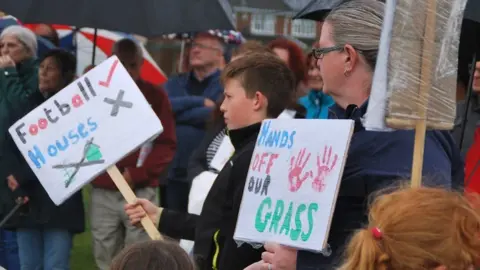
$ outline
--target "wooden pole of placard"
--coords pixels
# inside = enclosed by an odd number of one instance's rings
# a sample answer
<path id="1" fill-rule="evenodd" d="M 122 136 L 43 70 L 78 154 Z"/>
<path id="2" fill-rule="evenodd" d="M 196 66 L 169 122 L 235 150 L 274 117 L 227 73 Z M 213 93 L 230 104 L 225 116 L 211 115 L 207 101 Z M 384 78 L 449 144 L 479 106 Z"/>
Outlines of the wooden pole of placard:
<path id="1" fill-rule="evenodd" d="M 117 166 L 113 165 L 107 169 L 107 172 L 127 202 L 128 203 L 134 203 L 136 198 L 135 194 L 126 181 L 122 174 L 119 170 Z M 162 236 L 159 232 L 152 220 L 147 216 L 140 221 L 149 236 L 153 240 L 163 240 Z"/>
<path id="2" fill-rule="evenodd" d="M 411 181 L 411 187 L 417 187 L 421 186 L 422 180 L 422 174 L 424 155 L 425 142 L 427 126 L 427 113 L 429 96 L 429 92 L 432 86 L 432 68 L 433 56 L 436 49 L 435 43 L 436 27 L 436 19 L 437 13 L 436 0 L 427 0 L 426 7 L 426 15 L 425 32 L 422 53 L 419 96 L 420 99 L 418 111 L 419 120 L 417 120 L 415 128 L 415 137 Z"/>

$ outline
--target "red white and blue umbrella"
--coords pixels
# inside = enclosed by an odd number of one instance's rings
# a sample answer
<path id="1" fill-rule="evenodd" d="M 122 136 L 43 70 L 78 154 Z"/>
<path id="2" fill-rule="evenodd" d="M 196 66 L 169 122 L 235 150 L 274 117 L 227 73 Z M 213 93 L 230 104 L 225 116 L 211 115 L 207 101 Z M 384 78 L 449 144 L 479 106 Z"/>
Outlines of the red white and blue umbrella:
<path id="1" fill-rule="evenodd" d="M 60 39 L 60 46 L 66 49 L 73 50 L 77 57 L 77 74 L 80 75 L 92 64 L 92 60 L 95 37 L 95 28 L 85 28 L 77 29 L 73 27 L 64 25 L 52 25 L 58 32 Z M 115 42 L 124 38 L 129 38 L 136 39 L 132 36 L 124 33 L 112 31 L 97 29 L 97 35 L 95 45 L 95 57 L 94 62 L 96 66 L 108 58 L 111 54 L 113 46 Z M 161 70 L 152 57 L 148 52 L 143 44 L 139 43 L 142 49 L 144 60 L 141 72 L 141 78 L 155 85 L 163 84 L 167 79 L 165 73 Z M 34 29 L 37 25 L 27 25 Z"/>

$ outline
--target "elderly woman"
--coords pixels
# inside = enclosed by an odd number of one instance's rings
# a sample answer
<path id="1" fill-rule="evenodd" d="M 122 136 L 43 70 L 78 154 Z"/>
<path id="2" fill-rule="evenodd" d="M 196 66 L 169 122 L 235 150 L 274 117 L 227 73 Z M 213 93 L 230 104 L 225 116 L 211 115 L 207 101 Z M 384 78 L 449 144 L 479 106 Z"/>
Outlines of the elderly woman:
<path id="1" fill-rule="evenodd" d="M 30 174 L 21 174 L 17 171 L 12 173 L 15 179 L 24 180 L 24 183 L 14 183 L 15 189 L 9 186 L 15 193 L 18 188 L 28 199 L 28 203 L 24 206 L 25 212 L 15 217 L 15 222 L 11 222 L 8 226 L 16 229 L 21 269 L 29 270 L 43 269 L 57 269 L 65 270 L 69 269 L 70 259 L 70 252 L 72 248 L 73 234 L 84 232 L 84 211 L 81 191 L 75 194 L 60 206 L 56 206 L 51 200 L 45 190 L 24 161 L 20 166 Z M 62 50 L 51 50 L 43 56 L 40 62 L 38 74 L 39 81 L 37 95 L 38 104 L 61 90 L 74 80 L 76 68 L 76 58 L 69 52 Z"/>
<path id="2" fill-rule="evenodd" d="M 367 222 L 367 202 L 370 195 L 383 188 L 404 179 L 410 179 L 414 140 L 414 130 L 399 130 L 392 132 L 381 132 L 367 131 L 362 125 L 361 119 L 366 112 L 378 50 L 384 14 L 384 3 L 377 0 L 359 0 L 344 3 L 329 14 L 323 25 L 318 48 L 313 50 L 324 82 L 323 91 L 333 97 L 335 103 L 330 109 L 329 119 L 351 119 L 355 121 L 355 129 L 350 145 L 347 159 L 329 233 L 327 250 L 322 254 L 316 254 L 304 251 L 298 251 L 274 244 L 266 244 L 267 253 L 263 254 L 263 262 L 253 265 L 251 269 L 291 269 L 302 270 L 335 269 L 345 248 L 345 244 L 352 233 Z M 426 136 L 423 171 L 425 185 L 449 187 L 463 181 L 463 166 L 459 152 L 449 132 L 437 131 L 429 131 Z"/>
<path id="3" fill-rule="evenodd" d="M 35 35 L 29 29 L 19 26 L 11 26 L 4 29 L 0 36 L 0 200 L 7 202 L 7 197 L 5 193 L 7 190 L 7 178 L 12 172 L 12 168 L 17 165 L 17 161 L 23 159 L 18 152 L 8 132 L 8 127 L 34 107 L 35 105 L 33 98 L 38 86 L 38 66 L 35 60 L 37 48 L 37 43 Z M 0 264 L 9 269 L 19 269 L 16 239 L 15 233 L 4 230 L 0 230 Z M 2 203 L 0 205 L 0 219 L 13 207 L 13 203 Z"/>

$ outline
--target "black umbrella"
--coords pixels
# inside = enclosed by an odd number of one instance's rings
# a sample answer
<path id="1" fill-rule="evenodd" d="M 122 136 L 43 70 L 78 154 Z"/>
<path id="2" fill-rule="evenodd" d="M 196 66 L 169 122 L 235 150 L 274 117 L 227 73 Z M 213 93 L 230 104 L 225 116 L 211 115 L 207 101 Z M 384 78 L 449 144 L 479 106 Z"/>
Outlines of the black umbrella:
<path id="1" fill-rule="evenodd" d="M 233 14 L 231 7 L 227 0 L 134 0 L 103 0 L 97 1 L 89 0 L 1 0 L 0 6 L 1 10 L 16 17 L 24 23 L 38 23 L 71 25 L 78 27 L 87 27 L 119 31 L 137 34 L 149 37 L 158 36 L 165 34 L 181 32 L 202 31 L 210 29 L 222 29 L 227 30 L 234 29 Z"/>
<path id="2" fill-rule="evenodd" d="M 311 20 L 320 21 L 328 14 L 328 12 L 340 4 L 349 0 L 313 0 L 308 3 L 305 7 L 294 16 L 293 19 L 307 19 Z"/>
<path id="3" fill-rule="evenodd" d="M 465 10 L 464 14 L 464 18 L 472 21 L 479 22 L 480 24 L 480 1 L 478 0 L 468 0 Z"/>

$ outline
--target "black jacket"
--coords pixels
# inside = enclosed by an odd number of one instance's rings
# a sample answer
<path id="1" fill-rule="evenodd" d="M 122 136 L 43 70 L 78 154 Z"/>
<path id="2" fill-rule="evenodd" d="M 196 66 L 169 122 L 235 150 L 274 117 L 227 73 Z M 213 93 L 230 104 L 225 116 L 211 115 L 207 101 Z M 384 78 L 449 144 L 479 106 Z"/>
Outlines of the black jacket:
<path id="1" fill-rule="evenodd" d="M 200 216 L 184 213 L 180 213 L 166 209 L 163 211 L 159 227 L 160 231 L 171 237 L 188 239 L 195 241 L 194 253 L 195 259 L 200 269 L 212 269 L 215 264 L 217 270 L 242 270 L 249 265 L 260 260 L 263 249 L 255 249 L 247 244 L 237 247 L 233 237 L 241 201 L 250 163 L 261 124 L 260 123 L 240 129 L 230 131 L 229 136 L 236 151 L 219 174 L 206 199 Z"/>
<path id="2" fill-rule="evenodd" d="M 80 233 L 84 231 L 84 224 L 85 222 L 83 201 L 81 192 L 78 192 L 60 206 L 56 206 L 51 200 L 43 187 L 19 151 L 10 135 L 6 132 L 7 136 L 0 158 L 0 221 L 15 205 L 15 197 L 22 196 L 29 196 L 29 202 L 20 208 L 13 217 L 9 219 L 5 227 L 9 229 L 27 228 L 32 229 L 63 229 L 68 230 L 73 233 Z M 33 107 L 27 108 L 22 114 L 17 115 L 15 120 L 20 119 L 32 109 L 44 102 L 45 98 L 38 91 L 29 96 L 29 102 Z M 14 193 L 8 188 L 6 178 L 9 175 L 13 175 L 19 184 L 19 188 Z"/>

